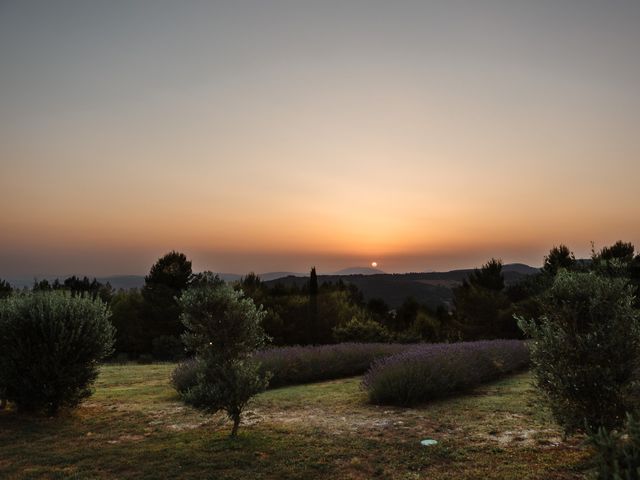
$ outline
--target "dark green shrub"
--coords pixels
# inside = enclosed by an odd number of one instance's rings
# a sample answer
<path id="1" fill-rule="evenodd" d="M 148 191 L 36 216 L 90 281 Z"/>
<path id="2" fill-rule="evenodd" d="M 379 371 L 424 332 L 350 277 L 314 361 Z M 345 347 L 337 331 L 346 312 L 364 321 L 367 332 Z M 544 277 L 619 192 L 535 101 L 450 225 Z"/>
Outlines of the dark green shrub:
<path id="1" fill-rule="evenodd" d="M 440 322 L 434 315 L 430 315 L 423 311 L 419 311 L 410 329 L 411 332 L 418 336 L 421 341 L 433 342 L 438 341 L 442 330 Z"/>
<path id="2" fill-rule="evenodd" d="M 91 386 L 98 374 L 98 362 L 111 353 L 114 340 L 114 329 L 108 320 L 109 314 L 107 307 L 101 300 L 71 295 L 63 292 L 41 292 L 30 294 L 14 295 L 0 302 L 0 384 L 4 390 L 6 399 L 16 404 L 19 409 L 27 411 L 44 411 L 53 416 L 61 407 L 72 407 L 91 394 Z"/>
<path id="3" fill-rule="evenodd" d="M 593 273 L 574 273 L 560 271 L 542 301 L 543 316 L 538 320 L 527 321 L 521 318 L 519 324 L 523 331 L 534 339 L 530 346 L 533 369 L 537 386 L 547 401 L 555 418 L 565 429 L 567 433 L 586 428 L 594 430 L 600 427 L 611 428 L 621 425 L 626 411 L 632 408 L 633 398 L 631 390 L 640 355 L 640 326 L 638 314 L 632 307 L 633 297 L 625 279 L 601 277 Z"/>
<path id="4" fill-rule="evenodd" d="M 391 340 L 391 335 L 387 328 L 379 323 L 369 319 L 361 319 L 354 316 L 349 322 L 333 328 L 333 337 L 336 342 L 387 342 Z"/>
<path id="5" fill-rule="evenodd" d="M 640 480 L 640 422 L 629 414 L 622 431 L 608 431 L 602 428 L 590 436 L 590 443 L 596 448 L 596 454 L 594 459 L 595 467 L 595 478 L 599 480 Z"/>
<path id="6" fill-rule="evenodd" d="M 180 298 L 179 303 L 183 311 L 182 318 L 187 330 L 182 338 L 188 349 L 196 353 L 196 384 L 181 394 L 186 402 L 203 411 L 213 413 L 224 410 L 233 422 L 232 437 L 236 435 L 243 409 L 253 396 L 266 388 L 268 376 L 260 372 L 260 365 L 252 356 L 256 349 L 262 347 L 267 339 L 261 325 L 265 312 L 256 306 L 250 298 L 243 298 L 243 293 L 221 283 L 217 277 L 211 276 L 185 291 Z"/>

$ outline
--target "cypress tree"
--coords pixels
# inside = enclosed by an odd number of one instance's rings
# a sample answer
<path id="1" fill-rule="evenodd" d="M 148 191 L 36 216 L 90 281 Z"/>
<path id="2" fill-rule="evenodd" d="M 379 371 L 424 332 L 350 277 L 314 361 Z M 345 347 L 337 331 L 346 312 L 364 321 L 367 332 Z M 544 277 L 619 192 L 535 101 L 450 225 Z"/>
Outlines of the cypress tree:
<path id="1" fill-rule="evenodd" d="M 315 267 L 312 267 L 310 274 L 309 289 L 309 330 L 308 328 L 309 336 L 308 343 L 312 344 L 317 343 L 318 331 L 318 281 Z"/>

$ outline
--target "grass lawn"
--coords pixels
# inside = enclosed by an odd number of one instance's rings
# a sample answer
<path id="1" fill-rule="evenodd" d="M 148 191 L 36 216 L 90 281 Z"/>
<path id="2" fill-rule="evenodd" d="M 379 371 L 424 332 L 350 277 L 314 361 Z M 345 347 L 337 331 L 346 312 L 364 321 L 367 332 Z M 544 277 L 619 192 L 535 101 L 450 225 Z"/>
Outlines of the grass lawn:
<path id="1" fill-rule="evenodd" d="M 0 413 L 0 478 L 72 478 L 79 479 L 110 478 L 278 479 L 293 478 L 316 479 L 568 479 L 583 478 L 589 454 L 578 438 L 563 442 L 560 432 L 536 405 L 528 374 L 520 374 L 478 389 L 471 394 L 429 404 L 419 408 L 406 409 L 368 405 L 357 378 L 271 390 L 257 397 L 246 412 L 237 441 L 227 439 L 231 425 L 223 415 L 204 416 L 183 405 L 167 382 L 173 364 L 104 366 L 97 383 L 95 395 L 74 412 L 52 419 L 21 416 L 9 411 Z M 419 440 L 432 437 L 440 442 L 436 446 L 422 447 Z"/>

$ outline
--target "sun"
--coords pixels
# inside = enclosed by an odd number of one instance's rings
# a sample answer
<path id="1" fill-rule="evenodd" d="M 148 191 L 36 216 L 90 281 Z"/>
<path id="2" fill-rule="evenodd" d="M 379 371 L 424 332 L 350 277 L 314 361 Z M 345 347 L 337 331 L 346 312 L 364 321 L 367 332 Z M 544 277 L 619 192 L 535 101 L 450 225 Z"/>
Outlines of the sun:
<path id="1" fill-rule="evenodd" d="M 371 263 L 371 267 L 376 268 L 378 265 L 379 264 L 375 261 L 374 261 L 372 262 Z"/>

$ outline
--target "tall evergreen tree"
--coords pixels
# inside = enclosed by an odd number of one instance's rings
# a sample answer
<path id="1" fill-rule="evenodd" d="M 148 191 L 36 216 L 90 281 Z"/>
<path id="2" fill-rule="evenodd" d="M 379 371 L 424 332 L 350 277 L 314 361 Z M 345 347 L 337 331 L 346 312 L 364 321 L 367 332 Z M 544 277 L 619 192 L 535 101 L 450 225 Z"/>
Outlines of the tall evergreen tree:
<path id="1" fill-rule="evenodd" d="M 558 247 L 554 246 L 549 253 L 544 259 L 543 271 L 551 276 L 555 276 L 560 268 L 570 270 L 575 266 L 576 262 L 575 256 L 566 245 L 560 244 Z"/>
<path id="2" fill-rule="evenodd" d="M 163 256 L 152 266 L 149 274 L 145 278 L 145 284 L 141 291 L 145 304 L 145 314 L 149 336 L 149 349 L 152 339 L 161 336 L 173 336 L 177 337 L 184 331 L 180 318 L 180 309 L 176 300 L 189 285 L 193 276 L 191 263 L 183 253 L 172 251 Z"/>
<path id="3" fill-rule="evenodd" d="M 456 317 L 462 328 L 463 334 L 467 339 L 490 338 L 503 338 L 518 337 L 520 333 L 516 324 L 512 317 L 511 304 L 505 293 L 505 287 L 504 276 L 502 272 L 502 262 L 493 258 L 479 269 L 475 269 L 464 282 L 461 286 L 454 288 L 454 303 L 456 311 Z"/>
<path id="4" fill-rule="evenodd" d="M 309 338 L 308 343 L 312 344 L 317 343 L 319 327 L 318 322 L 318 281 L 315 267 L 312 267 L 310 274 L 309 289 Z"/>
<path id="5" fill-rule="evenodd" d="M 625 263 L 629 263 L 633 260 L 634 256 L 635 246 L 630 242 L 624 242 L 620 240 L 613 245 L 608 247 L 604 247 L 599 254 L 599 257 L 603 260 L 613 260 L 615 259 Z"/>
<path id="6" fill-rule="evenodd" d="M 318 281 L 315 267 L 312 267 L 310 274 L 309 291 L 310 295 L 317 295 L 318 293 Z"/>
<path id="7" fill-rule="evenodd" d="M 11 285 L 7 281 L 0 279 L 0 299 L 10 296 L 12 292 L 12 288 Z"/>
<path id="8" fill-rule="evenodd" d="M 469 274 L 468 283 L 473 286 L 495 291 L 501 291 L 505 288 L 504 276 L 502 272 L 502 261 L 492 258 L 479 269 L 476 268 L 473 273 Z"/>

